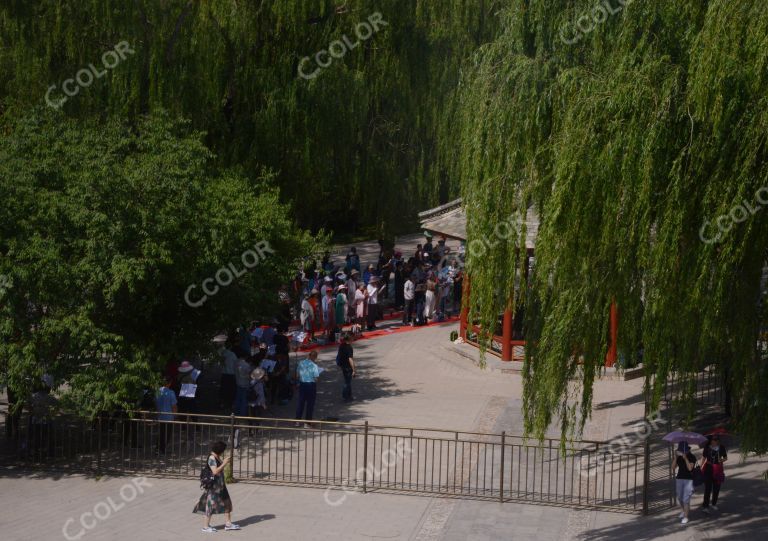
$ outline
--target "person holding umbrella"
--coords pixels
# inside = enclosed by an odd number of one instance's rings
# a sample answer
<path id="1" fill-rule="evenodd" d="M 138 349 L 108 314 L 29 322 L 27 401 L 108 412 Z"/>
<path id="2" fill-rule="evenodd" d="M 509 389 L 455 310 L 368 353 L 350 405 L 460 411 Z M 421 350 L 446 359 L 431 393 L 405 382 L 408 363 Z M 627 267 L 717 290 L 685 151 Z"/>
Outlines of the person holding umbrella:
<path id="1" fill-rule="evenodd" d="M 696 464 L 696 459 L 690 450 L 690 445 L 685 441 L 679 441 L 677 449 L 675 463 L 677 468 L 676 481 L 676 490 L 677 500 L 681 509 L 679 516 L 682 525 L 689 523 L 690 502 L 693 492 L 694 487 L 693 482 L 693 471 Z"/>
<path id="2" fill-rule="evenodd" d="M 691 452 L 690 444 L 696 444 L 701 445 L 708 441 L 706 437 L 698 433 L 681 431 L 674 431 L 669 433 L 662 438 L 665 441 L 678 444 L 675 460 L 672 467 L 677 467 L 676 484 L 676 490 L 677 500 L 681 508 L 681 512 L 679 516 L 683 525 L 689 522 L 688 516 L 690 509 L 690 502 L 694 487 L 694 469 L 696 466 L 696 458 Z"/>

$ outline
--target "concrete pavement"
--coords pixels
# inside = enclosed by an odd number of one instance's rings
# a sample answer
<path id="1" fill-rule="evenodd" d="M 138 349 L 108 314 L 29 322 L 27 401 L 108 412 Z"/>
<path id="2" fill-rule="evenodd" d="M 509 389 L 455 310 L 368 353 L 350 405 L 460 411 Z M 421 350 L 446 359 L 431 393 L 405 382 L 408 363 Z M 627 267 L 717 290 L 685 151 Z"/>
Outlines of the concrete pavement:
<path id="1" fill-rule="evenodd" d="M 572 540 L 621 540 L 758 539 L 768 526 L 764 485 L 731 466 L 732 473 L 723 489 L 719 516 L 708 518 L 696 511 L 687 527 L 680 525 L 673 511 L 649 517 L 544 506 L 373 493 L 365 494 L 302 488 L 237 483 L 229 486 L 234 505 L 234 519 L 244 527 L 242 532 L 200 533 L 201 517 L 190 512 L 199 494 L 196 481 L 149 478 L 141 482 L 143 493 L 135 495 L 124 486 L 135 484 L 131 477 L 89 479 L 79 476 L 24 475 L 20 477 L 4 472 L 0 482 L 2 505 L 0 528 L 4 540 L 29 541 L 64 539 L 105 540 L 175 540 L 206 539 L 209 535 L 284 541 L 314 539 L 360 540 L 369 539 L 431 540 L 494 540 L 499 539 L 549 541 Z M 212 524 L 222 526 L 224 517 L 216 517 Z"/>
<path id="2" fill-rule="evenodd" d="M 768 526 L 765 510 L 768 499 L 767 485 L 759 477 L 768 463 L 751 458 L 746 464 L 738 464 L 738 453 L 732 452 L 722 493 L 720 515 L 707 519 L 696 510 L 689 525 L 681 526 L 672 511 L 649 517 L 545 506 L 452 499 L 399 494 L 326 492 L 320 489 L 238 483 L 229 486 L 235 506 L 235 520 L 245 527 L 242 532 L 221 532 L 212 535 L 268 539 L 369 539 L 374 538 L 416 540 L 449 539 L 534 539 L 538 541 L 573 539 L 757 539 Z M 343 421 L 367 420 L 372 423 L 521 434 L 521 376 L 480 370 L 468 360 L 443 348 L 455 323 L 363 341 L 354 345 L 360 374 L 354 385 L 358 401 L 348 405 L 341 402 L 341 378 L 334 364 L 335 351 L 323 351 L 319 364 L 329 370 L 320 379 L 317 417 L 334 416 Z M 200 531 L 201 518 L 190 512 L 200 492 L 196 481 L 151 478 L 132 499 L 131 477 L 99 479 L 19 472 L 0 469 L 0 531 L 3 540 L 73 539 L 133 539 L 166 540 L 207 538 Z M 595 391 L 595 409 L 584 438 L 604 440 L 626 432 L 643 417 L 642 381 L 598 381 Z M 270 411 L 273 416 L 291 416 L 293 404 Z"/>

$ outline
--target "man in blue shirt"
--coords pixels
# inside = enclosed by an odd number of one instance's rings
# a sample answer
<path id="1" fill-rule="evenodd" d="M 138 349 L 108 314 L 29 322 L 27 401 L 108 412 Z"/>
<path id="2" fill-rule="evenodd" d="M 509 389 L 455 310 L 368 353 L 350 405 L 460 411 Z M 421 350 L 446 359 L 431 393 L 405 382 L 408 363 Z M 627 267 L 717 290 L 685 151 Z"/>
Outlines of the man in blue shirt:
<path id="1" fill-rule="evenodd" d="M 170 425 L 166 422 L 174 420 L 174 414 L 178 412 L 177 403 L 177 398 L 175 393 L 172 389 L 173 381 L 169 379 L 158 391 L 155 398 L 155 403 L 159 421 L 158 450 L 160 453 L 164 454 L 166 450 L 167 434 Z"/>
<path id="2" fill-rule="evenodd" d="M 319 376 L 321 371 L 315 362 L 318 355 L 316 351 L 311 351 L 308 358 L 301 360 L 297 365 L 294 376 L 299 386 L 299 396 L 295 419 L 302 419 L 306 405 L 306 420 L 312 420 L 317 391 L 316 386 L 316 381 Z"/>

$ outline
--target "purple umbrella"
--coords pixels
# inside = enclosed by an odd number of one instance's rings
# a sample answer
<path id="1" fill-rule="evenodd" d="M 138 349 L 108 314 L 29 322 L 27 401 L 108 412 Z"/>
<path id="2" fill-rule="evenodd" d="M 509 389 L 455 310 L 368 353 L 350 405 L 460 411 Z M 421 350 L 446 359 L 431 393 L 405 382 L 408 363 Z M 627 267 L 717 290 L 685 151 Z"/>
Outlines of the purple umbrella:
<path id="1" fill-rule="evenodd" d="M 701 434 L 693 432 L 677 431 L 673 431 L 664 436 L 662 439 L 671 443 L 677 443 L 685 441 L 690 444 L 702 444 L 707 441 L 707 438 Z"/>

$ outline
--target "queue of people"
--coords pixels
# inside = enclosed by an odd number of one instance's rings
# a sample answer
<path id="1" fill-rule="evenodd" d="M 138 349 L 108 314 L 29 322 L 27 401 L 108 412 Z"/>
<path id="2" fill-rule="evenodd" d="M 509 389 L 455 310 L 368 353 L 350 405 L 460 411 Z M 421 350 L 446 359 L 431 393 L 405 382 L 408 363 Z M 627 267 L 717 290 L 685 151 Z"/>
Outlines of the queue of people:
<path id="1" fill-rule="evenodd" d="M 232 332 L 221 342 L 218 350 L 221 366 L 218 394 L 219 409 L 243 417 L 260 417 L 266 413 L 270 405 L 286 405 L 296 397 L 296 420 L 313 420 L 317 391 L 317 379 L 324 370 L 317 365 L 317 351 L 311 351 L 291 368 L 290 353 L 291 335 L 285 328 L 257 325 L 254 321 L 249 328 L 242 327 Z M 200 371 L 186 360 L 180 363 L 169 363 L 165 370 L 164 384 L 151 397 L 152 401 L 146 409 L 155 409 L 159 423 L 157 450 L 158 454 L 165 454 L 170 422 L 179 419 L 178 414 L 185 414 L 182 420 L 194 423 L 196 413 L 201 413 L 200 396 L 212 394 L 204 388 L 213 381 L 209 378 L 202 382 L 203 392 L 198 392 Z M 341 394 L 344 401 L 352 400 L 351 379 L 356 373 L 349 335 L 345 333 L 338 339 L 341 344 L 338 363 L 345 383 Z M 236 436 L 233 446 L 237 447 L 240 439 Z"/>
<path id="2" fill-rule="evenodd" d="M 303 269 L 292 289 L 302 297 L 297 309 L 302 332 L 297 345 L 321 341 L 340 344 L 337 359 L 344 381 L 342 400 L 352 401 L 352 378 L 356 375 L 351 340 L 366 330 L 374 330 L 383 313 L 382 306 L 386 304 L 402 311 L 402 325 L 421 325 L 447 317 L 460 309 L 463 274 L 460 264 L 464 252 L 452 254 L 443 237 L 434 244 L 432 234 L 425 232 L 425 242 L 417 245 L 414 255 L 406 260 L 400 251 L 386 250 L 381 240 L 378 263 L 363 267 L 356 250 L 353 246 L 342 263 L 332 261 L 328 252 L 315 270 Z M 279 325 L 261 325 L 255 322 L 231 332 L 220 346 L 221 371 L 218 394 L 220 408 L 240 416 L 262 416 L 271 404 L 286 404 L 297 394 L 296 419 L 311 420 L 314 413 L 317 380 L 322 370 L 315 364 L 316 352 L 298 361 L 292 372 L 289 356 L 291 339 L 297 340 L 296 333 L 288 333 L 292 300 L 288 287 L 283 287 L 279 293 L 282 308 Z M 141 409 L 155 409 L 159 421 L 172 421 L 180 413 L 193 424 L 201 410 L 199 386 L 210 384 L 211 380 L 199 381 L 200 371 L 188 360 L 168 362 L 164 374 L 164 385 L 155 392 L 146 395 Z M 167 426 L 160 422 L 157 445 L 157 452 L 164 455 L 168 437 Z"/>
<path id="3" fill-rule="evenodd" d="M 369 264 L 361 273 L 361 260 L 353 246 L 342 263 L 333 261 L 327 252 L 317 267 L 303 269 L 296 278 L 293 287 L 301 299 L 296 308 L 302 328 L 310 343 L 321 341 L 325 343 L 337 342 L 342 331 L 347 330 L 354 336 L 366 330 L 374 330 L 378 321 L 382 320 L 384 304 L 397 311 L 402 310 L 402 324 L 415 326 L 443 320 L 460 312 L 463 280 L 463 248 L 453 255 L 443 236 L 433 245 L 431 232 L 424 232 L 426 242 L 417 245 L 412 257 L 405 259 L 400 251 L 386 250 L 381 240 L 377 265 Z"/>

